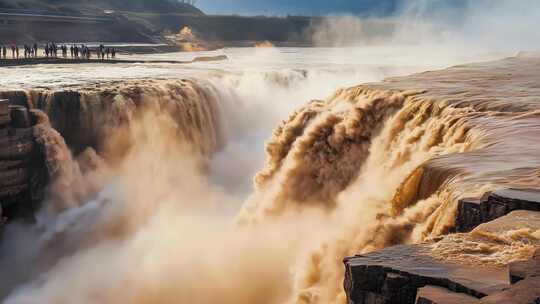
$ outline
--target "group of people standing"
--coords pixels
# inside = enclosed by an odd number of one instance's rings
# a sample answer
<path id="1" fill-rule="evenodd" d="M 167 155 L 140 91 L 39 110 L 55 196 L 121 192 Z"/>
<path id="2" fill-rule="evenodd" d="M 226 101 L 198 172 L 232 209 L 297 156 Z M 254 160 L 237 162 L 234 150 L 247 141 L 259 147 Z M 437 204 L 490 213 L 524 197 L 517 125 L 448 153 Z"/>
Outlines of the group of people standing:
<path id="1" fill-rule="evenodd" d="M 16 45 L 12 45 L 9 47 L 11 50 L 11 55 L 12 59 L 18 59 L 19 57 L 19 47 Z M 7 55 L 8 49 L 5 45 L 1 45 L 3 46 L 0 46 L 0 55 L 3 59 L 7 59 Z"/>
<path id="2" fill-rule="evenodd" d="M 37 57 L 38 47 L 38 46 L 35 42 L 34 45 L 24 45 L 24 58 L 35 57 Z M 18 48 L 17 46 L 16 48 Z M 18 56 L 17 57 L 18 59 Z"/>
<path id="3" fill-rule="evenodd" d="M 110 47 L 106 47 L 102 44 L 93 50 L 85 44 L 81 44 L 79 45 L 73 44 L 68 47 L 68 45 L 60 45 L 50 42 L 44 45 L 43 50 L 43 55 L 47 58 L 58 58 L 58 52 L 61 52 L 63 58 L 68 58 L 68 51 L 71 59 L 90 59 L 93 53 L 97 54 L 97 58 L 102 60 L 116 58 L 117 49 Z M 36 42 L 32 45 L 23 45 L 24 54 L 24 58 L 35 58 L 39 57 L 38 52 L 38 46 Z M 11 50 L 11 59 L 20 59 L 20 49 L 18 45 L 13 44 L 8 47 Z M 4 45 L 0 45 L 0 58 L 7 59 L 8 53 L 8 48 Z"/>

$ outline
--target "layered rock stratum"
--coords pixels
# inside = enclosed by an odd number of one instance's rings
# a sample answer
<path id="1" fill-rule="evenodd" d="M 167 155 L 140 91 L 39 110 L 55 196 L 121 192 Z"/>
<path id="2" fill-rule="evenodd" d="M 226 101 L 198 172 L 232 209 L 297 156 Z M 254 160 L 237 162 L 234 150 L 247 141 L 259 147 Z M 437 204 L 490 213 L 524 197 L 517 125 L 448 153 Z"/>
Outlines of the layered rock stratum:
<path id="1" fill-rule="evenodd" d="M 36 109 L 31 110 L 22 106 L 10 105 L 9 100 L 0 99 L 0 217 L 2 222 L 24 218 L 31 219 L 45 197 L 46 188 L 50 181 L 54 179 L 58 172 L 56 168 L 60 166 L 60 162 L 64 161 L 61 155 L 70 153 L 62 138 L 50 125 L 46 114 Z"/>

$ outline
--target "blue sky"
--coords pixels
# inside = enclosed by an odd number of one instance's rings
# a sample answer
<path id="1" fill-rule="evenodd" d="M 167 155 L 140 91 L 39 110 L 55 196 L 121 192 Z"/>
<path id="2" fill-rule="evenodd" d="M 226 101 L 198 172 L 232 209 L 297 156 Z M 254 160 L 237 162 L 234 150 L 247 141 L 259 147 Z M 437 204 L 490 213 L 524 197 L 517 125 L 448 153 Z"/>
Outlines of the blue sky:
<path id="1" fill-rule="evenodd" d="M 205 12 L 211 14 L 231 14 L 254 15 L 260 14 L 269 15 L 284 15 L 288 14 L 307 15 L 321 15 L 346 13 L 350 14 L 369 15 L 376 15 L 387 14 L 395 11 L 398 2 L 402 2 L 404 0 L 198 0 L 197 6 Z"/>

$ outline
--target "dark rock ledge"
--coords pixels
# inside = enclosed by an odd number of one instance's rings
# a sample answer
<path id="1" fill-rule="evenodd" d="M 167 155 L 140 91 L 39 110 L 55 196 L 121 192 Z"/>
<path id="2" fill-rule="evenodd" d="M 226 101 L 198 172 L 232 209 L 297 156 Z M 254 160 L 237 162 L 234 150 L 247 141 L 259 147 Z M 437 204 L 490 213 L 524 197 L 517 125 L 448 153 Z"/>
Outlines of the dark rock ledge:
<path id="1" fill-rule="evenodd" d="M 431 254 L 431 244 L 394 246 L 380 251 L 344 259 L 345 271 L 344 286 L 349 304 L 448 304 L 452 303 L 505 304 L 540 304 L 540 248 L 529 261 L 511 263 L 506 266 L 475 265 L 438 259 Z M 476 227 L 475 232 L 500 235 L 506 232 L 527 229 L 540 232 L 540 190 L 524 190 L 508 189 L 488 193 L 480 200 L 461 200 L 457 221 L 460 231 L 469 231 Z"/>
<path id="2" fill-rule="evenodd" d="M 495 267 L 474 267 L 452 263 L 447 263 L 436 260 L 429 255 L 430 249 L 427 245 L 404 245 L 388 248 L 381 251 L 346 259 L 345 289 L 350 303 L 361 304 L 380 304 L 415 303 L 418 289 L 430 285 L 444 288 L 452 292 L 465 294 L 478 299 L 500 291 L 508 286 L 508 276 L 505 268 Z"/>
<path id="3" fill-rule="evenodd" d="M 503 216 L 515 210 L 523 210 L 540 211 L 540 190 L 536 189 L 525 189 L 521 190 L 515 189 L 504 189 L 488 193 L 481 198 L 472 198 L 460 200 L 458 207 L 458 214 L 456 220 L 456 225 L 455 230 L 458 232 L 469 232 L 480 224 L 488 222 Z"/>

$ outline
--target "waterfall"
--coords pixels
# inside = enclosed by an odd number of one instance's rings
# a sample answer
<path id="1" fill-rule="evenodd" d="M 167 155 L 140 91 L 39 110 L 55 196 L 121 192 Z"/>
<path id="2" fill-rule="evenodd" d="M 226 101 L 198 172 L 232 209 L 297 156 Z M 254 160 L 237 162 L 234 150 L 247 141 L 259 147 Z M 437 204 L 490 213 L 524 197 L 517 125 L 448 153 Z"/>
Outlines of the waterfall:
<path id="1" fill-rule="evenodd" d="M 98 192 L 85 202 L 62 211 L 55 217 L 42 219 L 39 243 L 50 256 L 37 258 L 40 271 L 11 293 L 5 304 L 54 302 L 103 303 L 185 303 L 345 303 L 342 259 L 347 256 L 373 251 L 392 245 L 422 242 L 448 233 L 453 226 L 459 198 L 480 196 L 486 191 L 504 187 L 531 187 L 540 184 L 538 135 L 540 131 L 537 101 L 529 97 L 540 95 L 534 81 L 518 84 L 511 81 L 538 76 L 530 59 L 513 58 L 494 63 L 463 66 L 343 89 L 324 100 L 314 100 L 300 107 L 277 127 L 267 143 L 267 162 L 255 177 L 255 188 L 233 220 L 224 209 L 238 203 L 238 197 L 228 192 L 227 188 L 209 178 L 212 153 L 228 143 L 220 138 L 226 125 L 244 126 L 240 120 L 223 121 L 223 117 L 245 118 L 249 122 L 264 120 L 265 111 L 277 106 L 276 94 L 265 94 L 273 104 L 247 109 L 236 99 L 237 95 L 205 81 L 138 81 L 136 86 L 119 85 L 113 91 L 79 92 L 77 111 L 69 112 L 68 107 L 47 94 L 28 94 L 33 105 L 48 112 L 62 134 L 70 132 L 56 113 L 89 113 L 78 128 L 100 138 L 90 123 L 99 120 L 108 139 L 95 146 L 105 159 L 94 158 L 93 153 L 81 154 L 86 160 L 89 174 L 83 173 L 83 179 L 105 181 Z M 487 251 L 484 262 L 502 264 L 529 251 L 519 239 L 505 236 L 504 245 L 496 244 L 506 254 L 494 257 Z M 475 246 L 476 239 L 460 233 L 433 248 L 433 256 L 449 254 L 456 260 L 464 257 L 453 250 L 452 240 L 463 245 L 463 255 L 475 255 L 467 249 Z M 242 170 L 234 160 L 223 158 L 229 168 Z M 524 249 L 515 255 L 508 253 L 507 246 Z M 98 105 L 107 111 L 84 110 Z M 68 144 L 76 142 L 75 136 L 66 135 Z M 507 77 L 511 66 L 513 78 Z"/>
<path id="2" fill-rule="evenodd" d="M 201 153 L 209 155 L 219 149 L 222 144 L 222 140 L 219 128 L 220 120 L 220 112 L 216 94 L 207 83 L 185 80 L 152 81 L 130 81 L 97 85 L 78 89 L 61 89 L 57 90 L 35 89 L 20 91 L 5 91 L 0 93 L 0 97 L 9 99 L 15 104 L 22 104 L 29 107 L 43 110 L 49 117 L 52 125 L 64 138 L 69 147 L 77 154 L 83 151 L 89 146 L 101 152 L 107 153 L 106 138 L 124 128 L 129 128 L 130 123 L 136 115 L 148 110 L 161 111 L 165 112 L 175 119 L 178 126 L 179 136 L 192 143 Z"/>

